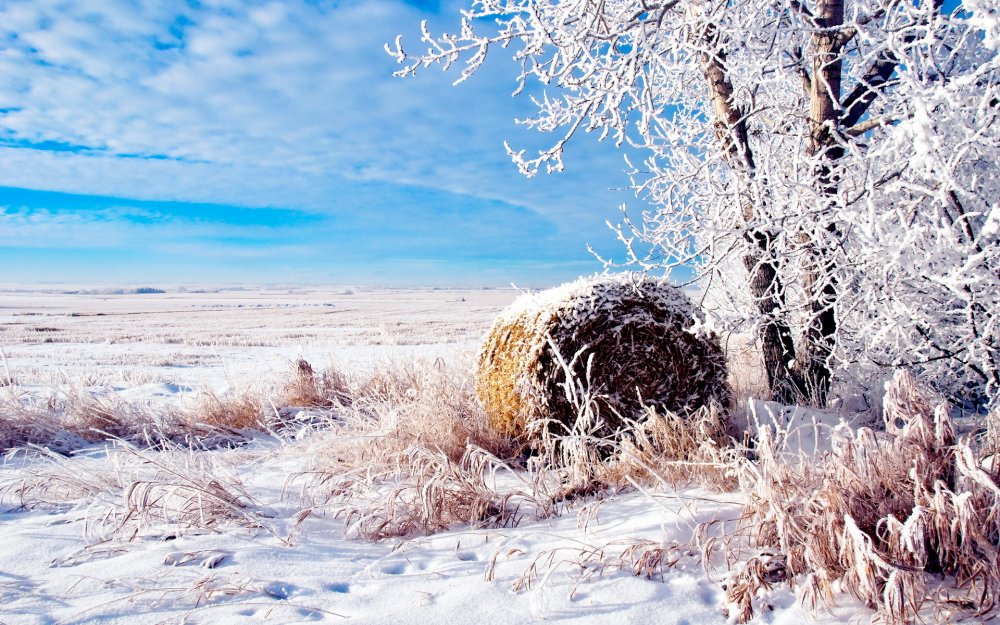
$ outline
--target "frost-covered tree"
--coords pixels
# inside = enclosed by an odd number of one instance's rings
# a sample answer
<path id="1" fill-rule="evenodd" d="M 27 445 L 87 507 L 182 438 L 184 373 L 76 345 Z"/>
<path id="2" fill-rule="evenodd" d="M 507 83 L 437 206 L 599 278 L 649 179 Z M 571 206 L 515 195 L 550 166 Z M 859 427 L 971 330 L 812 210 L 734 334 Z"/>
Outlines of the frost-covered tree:
<path id="1" fill-rule="evenodd" d="M 511 46 L 521 65 L 520 86 L 536 80 L 551 90 L 536 99 L 537 114 L 521 123 L 560 135 L 551 148 L 534 155 L 507 148 L 524 174 L 563 169 L 563 147 L 580 131 L 596 131 L 644 158 L 632 167 L 633 185 L 653 208 L 634 220 L 627 213 L 618 228 L 635 264 L 661 268 L 693 267 L 714 298 L 713 317 L 727 329 L 752 329 L 759 340 L 769 383 L 776 397 L 825 403 L 834 379 L 853 380 L 885 367 L 913 367 L 946 393 L 978 403 L 996 402 L 1000 389 L 1000 122 L 1000 34 L 995 0 L 970 0 L 963 4 L 930 0 L 477 0 L 463 16 L 459 32 L 434 36 L 424 27 L 425 52 L 411 55 L 397 42 L 389 50 L 404 67 L 398 75 L 409 75 L 426 65 L 463 63 L 460 81 L 477 71 L 491 48 Z"/>

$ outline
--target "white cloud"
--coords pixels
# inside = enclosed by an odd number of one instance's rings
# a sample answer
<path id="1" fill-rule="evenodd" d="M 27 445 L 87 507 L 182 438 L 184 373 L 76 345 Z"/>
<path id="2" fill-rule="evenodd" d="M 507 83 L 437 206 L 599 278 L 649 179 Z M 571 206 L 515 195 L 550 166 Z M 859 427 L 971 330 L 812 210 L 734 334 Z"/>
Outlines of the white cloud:
<path id="1" fill-rule="evenodd" d="M 280 242 L 286 239 L 302 239 L 307 230 L 299 227 L 280 227 L 257 225 L 238 225 L 179 218 L 163 212 L 135 206 L 119 206 L 81 211 L 11 206 L 0 206 L 0 246 L 7 248 L 29 247 L 34 248 L 64 249 L 173 250 L 184 244 L 186 254 L 199 249 L 203 255 L 211 252 L 213 240 L 239 238 L 270 242 L 267 246 L 226 246 L 226 253 L 252 255 L 257 257 L 282 255 Z M 177 241 L 203 241 L 203 243 L 177 243 Z"/>
<path id="2" fill-rule="evenodd" d="M 181 3 L 172 0 L 124 1 L 7 0 L 0 8 L 0 39 L 8 43 L 0 52 L 0 109 L 13 109 L 0 119 L 8 141 L 53 142 L 94 148 L 91 154 L 10 148 L 0 150 L 0 185 L 155 199 L 193 200 L 336 211 L 337 181 L 352 178 L 431 187 L 526 207 L 554 222 L 576 244 L 608 237 L 601 223 L 627 195 L 605 192 L 606 187 L 625 185 L 620 158 L 605 146 L 585 141 L 569 153 L 569 173 L 530 181 L 520 178 L 501 147 L 504 137 L 515 136 L 511 143 L 532 148 L 552 139 L 513 129 L 513 116 L 529 112 L 530 103 L 510 99 L 515 67 L 496 58 L 479 75 L 456 89 L 449 86 L 455 77 L 432 68 L 413 80 L 391 78 L 394 65 L 381 46 L 402 31 L 411 47 L 419 45 L 416 35 L 421 13 L 393 0 L 314 3 L 305 0 Z M 458 12 L 448 9 L 437 22 L 454 27 Z M 123 158 L 119 155 L 167 156 L 170 160 Z"/>

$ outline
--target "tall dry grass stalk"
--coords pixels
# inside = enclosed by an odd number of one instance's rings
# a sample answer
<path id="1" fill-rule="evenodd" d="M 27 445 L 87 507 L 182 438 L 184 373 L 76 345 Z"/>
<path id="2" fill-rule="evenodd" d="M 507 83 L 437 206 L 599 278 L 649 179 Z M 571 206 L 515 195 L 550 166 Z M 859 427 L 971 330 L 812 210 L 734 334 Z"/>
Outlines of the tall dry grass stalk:
<path id="1" fill-rule="evenodd" d="M 629 436 L 620 445 L 611 471 L 621 473 L 621 480 L 650 482 L 672 487 L 694 484 L 720 491 L 732 491 L 737 485 L 736 460 L 745 457 L 745 450 L 737 445 L 732 423 L 717 405 L 711 404 L 685 417 L 670 412 L 661 414 L 651 410 L 642 421 L 636 423 Z"/>
<path id="2" fill-rule="evenodd" d="M 78 388 L 71 387 L 46 394 L 22 393 L 10 395 L 0 400 L 0 451 L 29 446 L 43 447 L 56 453 L 68 453 L 97 442 L 111 440 L 126 440 L 138 445 L 155 447 L 171 441 L 183 440 L 189 432 L 181 411 L 165 406 L 156 407 L 127 402 L 112 394 L 93 395 Z"/>
<path id="3" fill-rule="evenodd" d="M 342 481 L 341 486 L 347 486 L 335 506 L 335 516 L 343 518 L 348 528 L 348 535 L 372 540 L 433 534 L 461 524 L 474 527 L 507 527 L 517 524 L 519 507 L 513 494 L 500 494 L 488 480 L 499 460 L 482 450 L 471 448 L 459 462 L 454 462 L 441 452 L 434 452 L 422 446 L 415 446 L 396 454 L 395 463 L 375 472 L 366 472 L 362 489 Z"/>
<path id="4" fill-rule="evenodd" d="M 0 502 L 26 509 L 85 504 L 87 512 L 85 535 L 91 544 L 102 543 L 110 540 L 131 541 L 143 536 L 172 536 L 191 531 L 215 531 L 221 526 L 235 524 L 246 527 L 268 529 L 265 520 L 273 513 L 247 493 L 238 477 L 226 468 L 212 455 L 177 447 L 164 448 L 157 451 L 144 450 L 120 441 L 95 458 L 62 456 L 51 452 L 22 468 L 14 477 L 0 483 Z"/>
<path id="5" fill-rule="evenodd" d="M 742 482 L 748 494 L 746 517 L 758 545 L 777 549 L 787 580 L 798 588 L 806 606 L 827 603 L 842 589 L 875 609 L 878 617 L 888 623 L 912 623 L 929 604 L 941 611 L 952 609 L 985 613 L 995 611 L 1000 594 L 1000 487 L 995 466 L 984 465 L 968 441 L 956 441 L 946 406 L 921 392 L 910 373 L 898 372 L 889 387 L 884 402 L 887 433 L 882 435 L 864 427 L 856 431 L 842 430 L 832 452 L 820 458 L 803 458 L 801 462 L 788 461 L 764 431 L 758 445 L 759 461 L 743 463 Z M 755 587 L 767 580 L 749 570 L 747 564 L 729 593 L 740 623 L 752 615 Z M 931 597 L 943 574 L 953 581 Z"/>
<path id="6" fill-rule="evenodd" d="M 553 346 L 553 352 L 563 368 L 564 374 L 561 386 L 565 402 L 574 407 L 575 418 L 572 422 L 538 419 L 527 424 L 535 455 L 531 464 L 536 470 L 557 476 L 563 486 L 553 494 L 559 500 L 594 494 L 609 488 L 616 490 L 630 484 L 656 482 L 673 486 L 694 480 L 724 490 L 735 486 L 733 467 L 730 456 L 734 453 L 730 422 L 717 404 L 711 403 L 689 414 L 681 415 L 649 408 L 639 420 L 617 417 L 618 429 L 608 434 L 591 375 L 589 361 L 582 378 L 576 375 L 570 363 L 564 360 Z"/>

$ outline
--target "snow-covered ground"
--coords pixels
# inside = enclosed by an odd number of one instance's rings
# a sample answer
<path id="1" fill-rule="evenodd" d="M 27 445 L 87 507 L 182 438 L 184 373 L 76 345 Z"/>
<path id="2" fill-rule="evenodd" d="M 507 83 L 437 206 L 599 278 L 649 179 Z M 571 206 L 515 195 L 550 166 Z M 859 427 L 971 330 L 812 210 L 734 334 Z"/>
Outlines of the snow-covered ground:
<path id="1" fill-rule="evenodd" d="M 518 295 L 514 289 L 450 290 L 435 289 L 289 288 L 227 288 L 147 294 L 120 294 L 109 288 L 89 292 L 70 286 L 52 289 L 0 288 L 0 379 L 12 378 L 21 388 L 69 385 L 110 388 L 135 400 L 145 395 L 162 400 L 207 388 L 219 392 L 284 373 L 301 356 L 320 368 L 333 363 L 350 370 L 382 361 L 440 357 L 473 350 L 495 314 Z"/>
<path id="2" fill-rule="evenodd" d="M 352 538 L 343 518 L 309 505 L 302 486 L 315 460 L 310 442 L 263 437 L 237 449 L 155 452 L 102 443 L 68 458 L 9 454 L 0 469 L 0 623 L 7 625 L 90 623 L 311 623 L 315 622 L 492 624 L 548 622 L 593 624 L 644 623 L 703 625 L 724 623 L 726 565 L 719 551 L 704 567 L 694 538 L 705 527 L 702 542 L 732 525 L 740 514 L 740 495 L 665 488 L 579 501 L 542 520 L 526 513 L 515 527 L 477 529 L 461 526 L 430 536 L 374 542 Z M 335 360 L 342 368 L 369 367 L 383 359 L 460 357 L 472 350 L 492 317 L 517 294 L 513 291 L 348 290 L 271 290 L 131 295 L 9 291 L 0 295 L 0 344 L 3 350 L 3 394 L 65 384 L 150 402 L 179 402 L 199 388 L 223 389 L 286 371 L 300 355 L 321 366 Z M 171 521 L 169 498 L 185 502 L 184 478 L 214 475 L 246 505 L 227 521 L 183 531 Z M 867 618 L 865 610 L 844 599 L 834 612 L 805 613 L 789 590 L 775 588 L 763 601 L 759 623 L 854 623 Z M 677 561 L 652 579 L 633 574 L 643 550 L 663 548 Z M 148 510 L 163 509 L 165 520 L 128 518 L 131 502 L 141 495 Z M 30 493 L 28 510 L 18 504 L 18 491 Z M 157 470 L 177 478 L 143 481 Z M 113 530 L 135 526 L 135 535 Z"/>
<path id="3" fill-rule="evenodd" d="M 679 539 L 686 540 L 700 521 L 735 518 L 740 508 L 727 497 L 696 492 L 649 495 L 631 493 L 545 520 L 524 523 L 514 528 L 475 530 L 459 527 L 430 537 L 375 543 L 345 538 L 343 523 L 337 519 L 312 517 L 296 526 L 297 509 L 282 490 L 290 473 L 301 467 L 301 460 L 264 446 L 254 451 L 215 452 L 243 480 L 246 491 L 270 513 L 262 530 L 220 526 L 217 532 L 153 533 L 132 541 L 87 542 L 84 529 L 103 511 L 97 504 L 31 511 L 10 511 L 0 515 L 5 534 L 0 549 L 0 621 L 9 625 L 68 623 L 302 623 L 346 620 L 361 623 L 407 624 L 442 623 L 455 624 L 556 622 L 601 624 L 646 622 L 695 625 L 721 623 L 724 598 L 719 578 L 708 575 L 682 548 L 678 567 L 650 580 L 609 564 L 605 570 L 596 554 L 611 556 L 642 540 L 666 546 Z M 774 609 L 761 622 L 799 624 L 805 616 L 786 590 L 770 598 Z M 4 480 L 25 469 L 7 466 Z M 80 458 L 81 465 L 103 460 Z M 824 616 L 820 622 L 838 622 Z"/>
<path id="4" fill-rule="evenodd" d="M 724 624 L 723 561 L 707 574 L 687 544 L 700 522 L 734 520 L 739 513 L 738 497 L 697 491 L 630 493 L 566 510 L 559 516 L 500 529 L 456 529 L 428 537 L 376 543 L 346 538 L 342 520 L 312 516 L 299 524 L 297 508 L 286 489 L 288 477 L 304 467 L 295 454 L 264 444 L 249 450 L 214 452 L 266 514 L 263 529 L 221 525 L 216 531 L 151 532 L 133 540 L 96 541 L 85 536 L 105 511 L 101 504 L 55 506 L 31 511 L 9 510 L 0 516 L 5 535 L 0 546 L 0 621 L 8 625 L 70 623 L 298 623 L 351 621 L 361 623 L 478 625 L 483 622 L 513 624 L 547 622 L 602 624 L 649 622 L 676 625 Z M 845 622 L 860 612 L 858 606 L 807 616 L 789 591 L 780 589 L 766 599 L 771 608 L 759 618 L 762 623 Z M 647 542 L 654 547 L 677 548 L 678 564 L 652 579 L 634 575 L 627 548 Z M 74 458 L 80 472 L 106 469 L 103 451 L 92 458 Z M 21 468 L 15 463 L 2 469 L 5 483 L 22 472 L 40 471 L 36 463 Z"/>

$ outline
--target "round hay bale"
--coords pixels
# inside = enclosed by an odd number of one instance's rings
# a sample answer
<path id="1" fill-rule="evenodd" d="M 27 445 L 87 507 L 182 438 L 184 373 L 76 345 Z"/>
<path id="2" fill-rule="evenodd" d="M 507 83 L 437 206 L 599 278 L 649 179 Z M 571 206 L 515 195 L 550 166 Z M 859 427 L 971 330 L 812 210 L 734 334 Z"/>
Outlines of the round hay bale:
<path id="1" fill-rule="evenodd" d="M 550 290 L 524 294 L 500 314 L 487 334 L 478 358 L 477 394 L 494 428 L 505 436 L 524 437 L 532 420 L 551 419 L 571 429 L 580 410 L 566 393 L 566 370 L 585 385 L 589 366 L 589 404 L 597 415 L 597 435 L 611 436 L 628 420 L 639 418 L 648 406 L 683 414 L 715 401 L 728 404 L 725 357 L 715 336 L 700 336 L 690 331 L 695 324 L 696 308 L 683 291 L 638 273 L 623 273 L 583 278 Z"/>

